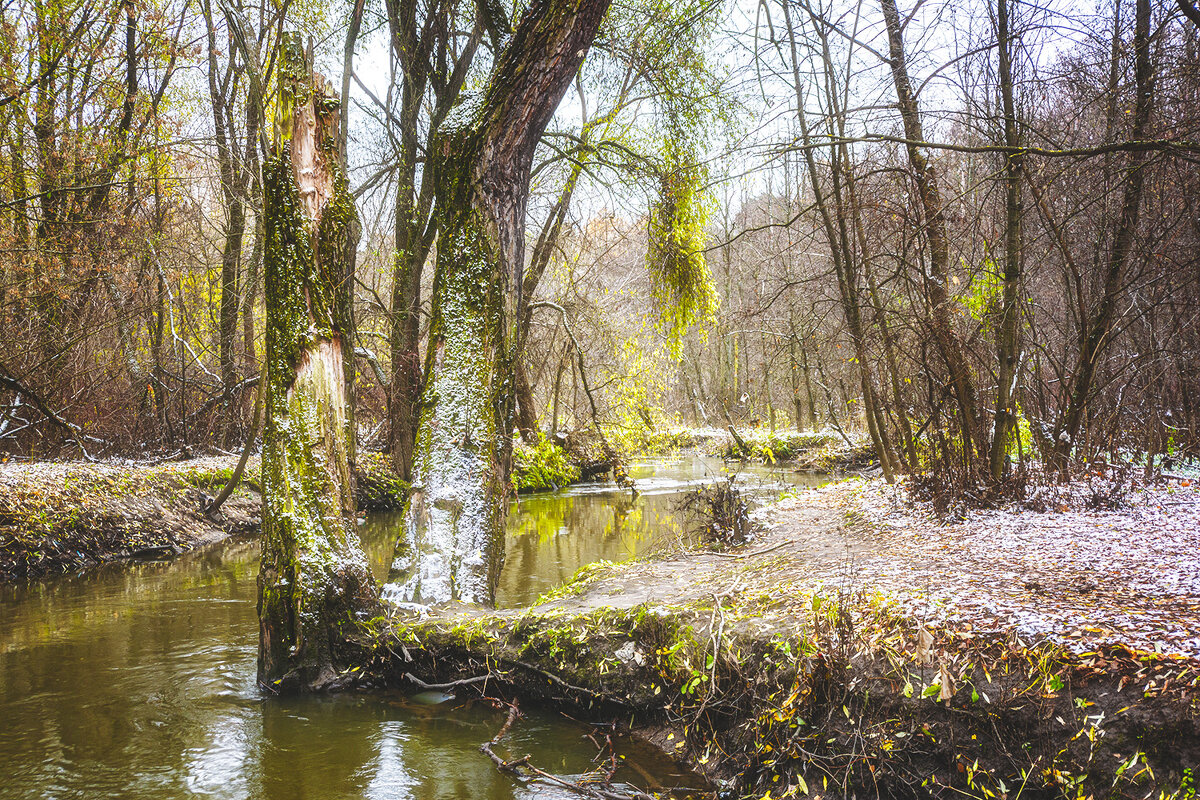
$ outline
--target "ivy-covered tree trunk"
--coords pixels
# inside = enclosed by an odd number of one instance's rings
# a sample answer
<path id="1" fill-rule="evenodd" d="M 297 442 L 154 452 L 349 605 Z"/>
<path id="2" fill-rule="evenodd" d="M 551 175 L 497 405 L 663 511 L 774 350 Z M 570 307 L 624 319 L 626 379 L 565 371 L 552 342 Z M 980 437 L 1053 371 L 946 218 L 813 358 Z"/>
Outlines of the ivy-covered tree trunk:
<path id="1" fill-rule="evenodd" d="M 337 687 L 344 643 L 356 620 L 375 612 L 378 594 L 353 525 L 352 414 L 345 369 L 351 344 L 349 301 L 356 234 L 356 216 L 339 153 L 339 103 L 331 87 L 310 69 L 298 36 L 288 35 L 282 43 L 275 151 L 264 165 L 267 386 L 267 416 L 263 465 L 263 546 L 259 585 L 259 683 L 272 691 Z"/>
<path id="2" fill-rule="evenodd" d="M 432 316 L 420 421 L 414 456 L 413 488 L 404 531 L 385 596 L 394 600 L 433 603 L 455 599 L 472 602 L 492 602 L 504 555 L 504 530 L 511 458 L 515 383 L 526 205 L 533 153 L 541 134 L 578 69 L 606 11 L 610 0 L 534 0 L 514 32 L 508 34 L 481 103 L 455 123 L 447 122 L 429 150 L 435 187 L 438 237 Z M 496 19 L 488 20 L 493 29 L 507 28 Z"/>

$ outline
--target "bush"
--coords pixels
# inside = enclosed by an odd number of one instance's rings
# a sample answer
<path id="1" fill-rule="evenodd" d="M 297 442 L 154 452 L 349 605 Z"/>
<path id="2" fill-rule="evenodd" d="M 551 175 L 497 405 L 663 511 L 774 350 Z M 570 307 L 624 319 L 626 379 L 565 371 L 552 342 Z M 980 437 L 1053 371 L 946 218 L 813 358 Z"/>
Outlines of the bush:
<path id="1" fill-rule="evenodd" d="M 744 544 L 753 532 L 753 525 L 749 515 L 749 506 L 742 492 L 736 485 L 736 476 L 731 476 L 726 480 L 685 494 L 678 503 L 678 509 L 693 519 L 694 531 L 697 526 L 699 539 L 702 544 L 722 549 Z"/>
<path id="2" fill-rule="evenodd" d="M 547 439 L 543 434 L 539 434 L 537 443 L 532 446 L 518 440 L 514 446 L 512 480 L 514 488 L 519 492 L 524 492 L 558 488 L 576 482 L 581 478 L 578 466 L 571 462 L 565 450 L 554 442 Z"/>

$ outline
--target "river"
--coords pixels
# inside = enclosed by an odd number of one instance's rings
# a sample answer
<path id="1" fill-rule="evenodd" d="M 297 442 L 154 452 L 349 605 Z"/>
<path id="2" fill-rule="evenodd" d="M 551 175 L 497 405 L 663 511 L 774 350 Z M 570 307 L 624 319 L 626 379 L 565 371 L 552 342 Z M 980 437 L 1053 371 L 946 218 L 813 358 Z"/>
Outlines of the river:
<path id="1" fill-rule="evenodd" d="M 233 539 L 168 561 L 111 565 L 82 574 L 0 589 L 0 799 L 196 798 L 441 800 L 574 797 L 542 784 L 516 784 L 476 750 L 500 728 L 504 714 L 479 703 L 381 692 L 283 698 L 264 696 L 255 685 L 257 540 Z M 657 548 L 676 547 L 687 537 L 676 511 L 681 492 L 723 476 L 721 462 L 698 458 L 635 465 L 638 497 L 607 484 L 588 484 L 514 500 L 510 511 L 506 563 L 497 600 L 501 606 L 525 605 L 570 577 L 580 567 L 599 560 L 621 561 Z M 588 771 L 597 752 L 587 727 L 553 714 L 528 711 L 499 745 L 500 754 L 531 755 L 537 767 L 566 776 Z M 624 766 L 617 777 L 645 788 L 695 786 L 697 779 L 651 748 L 626 738 L 616 742 Z M 399 518 L 381 513 L 359 527 L 377 576 L 385 573 Z M 782 471 L 750 466 L 740 480 L 756 497 L 773 496 L 788 485 L 818 481 Z"/>

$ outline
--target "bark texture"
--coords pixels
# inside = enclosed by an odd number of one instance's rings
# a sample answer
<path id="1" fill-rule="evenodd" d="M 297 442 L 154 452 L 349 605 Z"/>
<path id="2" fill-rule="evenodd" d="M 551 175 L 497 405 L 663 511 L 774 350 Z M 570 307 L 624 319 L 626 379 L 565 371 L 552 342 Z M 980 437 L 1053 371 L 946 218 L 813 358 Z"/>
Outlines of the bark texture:
<path id="1" fill-rule="evenodd" d="M 997 386 L 993 433 L 990 456 L 990 473 L 994 483 L 1003 479 L 1010 466 L 1010 442 L 1017 422 L 1016 395 L 1020 357 L 1019 314 L 1018 299 L 1022 277 L 1021 228 L 1022 207 L 1020 188 L 1025 158 L 1017 151 L 1012 151 L 1005 158 L 1006 200 L 1005 252 L 1002 295 L 997 334 Z M 1014 95 L 1009 0 L 997 0 L 998 51 L 1000 88 L 1004 121 L 1004 142 L 1010 147 L 1016 147 L 1019 142 Z"/>
<path id="2" fill-rule="evenodd" d="M 430 604 L 454 599 L 491 603 L 502 564 L 514 411 L 514 367 L 518 355 L 525 215 L 533 153 L 541 134 L 578 69 L 606 11 L 610 0 L 535 0 L 506 41 L 481 102 L 448 119 L 430 149 L 436 197 L 437 252 L 433 304 L 419 428 L 414 449 L 413 485 L 407 521 L 385 597 Z"/>
<path id="3" fill-rule="evenodd" d="M 259 585 L 260 644 L 258 682 L 271 691 L 332 688 L 338 685 L 342 643 L 356 619 L 376 612 L 378 594 L 353 526 L 352 411 L 345 366 L 351 323 L 347 310 L 357 218 L 339 156 L 339 103 L 330 85 L 310 71 L 298 36 L 286 36 L 282 50 L 275 150 L 264 166 L 266 234 L 265 264 L 267 319 L 267 415 L 263 464 L 263 549 Z"/>

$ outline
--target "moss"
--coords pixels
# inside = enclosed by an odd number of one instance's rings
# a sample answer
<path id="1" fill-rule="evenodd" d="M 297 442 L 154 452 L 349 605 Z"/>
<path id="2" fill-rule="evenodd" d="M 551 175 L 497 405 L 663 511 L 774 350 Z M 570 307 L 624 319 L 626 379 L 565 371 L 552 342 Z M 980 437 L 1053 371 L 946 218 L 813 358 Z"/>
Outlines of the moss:
<path id="1" fill-rule="evenodd" d="M 380 453 L 360 452 L 356 460 L 355 469 L 358 508 L 367 511 L 397 511 L 403 509 L 411 486 L 396 474 L 390 459 Z"/>
<path id="2" fill-rule="evenodd" d="M 580 478 L 580 468 L 571 461 L 563 448 L 539 433 L 537 443 L 531 446 L 517 440 L 514 446 L 512 480 L 514 488 L 519 492 L 555 489 L 577 482 Z"/>
<path id="3" fill-rule="evenodd" d="M 262 564 L 259 581 L 260 681 L 276 689 L 325 686 L 336 680 L 340 630 L 352 627 L 355 616 L 376 610 L 376 593 L 364 555 L 348 520 L 354 509 L 349 459 L 351 417 L 342 337 L 351 330 L 348 299 L 349 251 L 355 210 L 326 136 L 336 133 L 326 103 L 307 104 L 324 96 L 315 87 L 297 35 L 285 36 L 280 66 L 279 145 L 264 164 L 265 288 L 267 311 L 267 413 L 264 434 L 263 477 L 264 494 Z M 293 135 L 314 136 L 320 152 L 307 170 L 332 169 L 333 195 L 314 221 L 303 202 L 292 162 Z M 316 114 L 314 130 L 295 124 L 297 114 Z"/>
<path id="4" fill-rule="evenodd" d="M 561 585 L 550 590 L 539 596 L 532 606 L 537 607 L 565 598 L 579 595 L 588 590 L 595 581 L 602 576 L 609 574 L 622 566 L 611 561 L 598 561 L 586 565 L 578 569 L 574 575 Z"/>
<path id="5" fill-rule="evenodd" d="M 719 617 L 714 604 L 646 604 L 629 609 L 482 614 L 451 625 L 429 620 L 396 630 L 416 659 L 404 669 L 433 669 L 424 679 L 473 676 L 486 667 L 503 687 L 489 690 L 573 707 L 573 713 L 638 727 L 693 764 L 729 779 L 730 797 L 800 797 L 817 792 L 836 796 L 1111 797 L 1189 798 L 1200 717 L 1200 673 L 1192 663 L 1112 646 L 1077 656 L 1047 644 L 1026 647 L 1012 639 L 971 630 L 925 629 L 885 595 L 812 594 L 788 598 L 788 612 L 782 612 L 777 595 L 741 597 L 722 606 L 726 624 L 717 637 L 707 627 Z M 788 624 L 783 630 L 762 629 L 763 620 L 784 613 Z"/>

